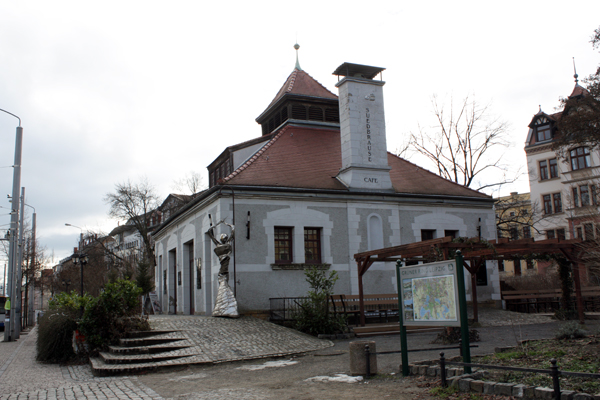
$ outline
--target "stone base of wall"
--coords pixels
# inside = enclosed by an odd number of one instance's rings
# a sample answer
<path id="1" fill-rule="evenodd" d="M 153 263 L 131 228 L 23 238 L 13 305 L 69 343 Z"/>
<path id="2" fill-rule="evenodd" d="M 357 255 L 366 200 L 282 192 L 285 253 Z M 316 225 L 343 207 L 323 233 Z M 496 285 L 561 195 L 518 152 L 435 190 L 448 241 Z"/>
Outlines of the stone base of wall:
<path id="1" fill-rule="evenodd" d="M 462 392 L 469 392 L 493 395 L 512 396 L 519 399 L 530 400 L 554 400 L 554 390 L 549 388 L 530 386 L 522 384 L 506 383 L 501 383 L 481 380 L 488 373 L 484 370 L 478 370 L 473 367 L 473 373 L 469 374 L 464 374 L 464 368 L 455 368 L 447 367 L 446 372 L 447 382 L 450 387 L 456 387 Z M 410 375 L 421 375 L 436 378 L 441 377 L 441 369 L 437 361 L 424 361 L 409 364 Z M 600 394 L 592 395 L 566 390 L 561 390 L 561 400 L 600 400 Z M 452 358 L 447 361 L 453 361 Z"/>

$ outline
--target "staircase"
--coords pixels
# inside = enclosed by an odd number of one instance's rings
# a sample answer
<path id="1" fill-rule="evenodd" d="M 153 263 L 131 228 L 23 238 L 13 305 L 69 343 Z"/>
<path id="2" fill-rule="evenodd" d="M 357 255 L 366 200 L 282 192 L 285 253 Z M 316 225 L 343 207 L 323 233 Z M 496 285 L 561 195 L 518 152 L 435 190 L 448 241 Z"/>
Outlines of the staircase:
<path id="1" fill-rule="evenodd" d="M 187 337 L 179 331 L 161 331 L 154 330 L 148 331 L 131 332 L 128 337 L 120 340 L 118 346 L 110 346 L 108 352 L 100 352 L 98 358 L 89 358 L 93 374 L 97 376 L 104 376 L 130 374 L 135 374 L 144 371 L 155 370 L 161 368 L 189 364 L 192 358 L 197 355 L 196 350 Z"/>

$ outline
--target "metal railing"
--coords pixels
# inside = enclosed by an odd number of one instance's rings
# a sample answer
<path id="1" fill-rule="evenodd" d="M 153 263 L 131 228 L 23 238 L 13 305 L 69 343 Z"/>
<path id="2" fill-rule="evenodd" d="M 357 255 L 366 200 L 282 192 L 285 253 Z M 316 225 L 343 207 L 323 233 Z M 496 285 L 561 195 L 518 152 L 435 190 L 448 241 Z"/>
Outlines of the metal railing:
<path id="1" fill-rule="evenodd" d="M 472 367 L 523 372 L 531 372 L 535 373 L 548 374 L 551 376 L 553 383 L 554 397 L 556 400 L 560 400 L 561 396 L 559 376 L 573 376 L 585 378 L 600 378 L 600 374 L 584 373 L 564 371 L 559 370 L 558 368 L 556 359 L 551 359 L 551 369 L 541 369 L 492 365 L 446 361 L 442 351 L 440 354 L 440 375 L 442 387 L 447 387 L 446 370 L 446 365 L 453 365 L 467 367 Z"/>
<path id="2" fill-rule="evenodd" d="M 269 298 L 270 306 L 270 311 L 269 318 L 270 322 L 284 324 L 295 320 L 295 315 L 300 308 L 300 304 L 304 301 L 308 299 L 307 297 L 284 297 L 280 298 Z"/>

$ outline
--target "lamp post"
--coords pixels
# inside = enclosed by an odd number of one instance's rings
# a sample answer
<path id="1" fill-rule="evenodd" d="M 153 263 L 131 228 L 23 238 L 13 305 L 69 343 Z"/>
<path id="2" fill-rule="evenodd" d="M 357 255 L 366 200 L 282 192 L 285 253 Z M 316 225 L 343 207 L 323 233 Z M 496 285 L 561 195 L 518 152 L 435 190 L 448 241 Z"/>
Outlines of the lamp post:
<path id="1" fill-rule="evenodd" d="M 80 294 L 82 298 L 84 295 L 84 288 L 83 277 L 84 279 L 83 271 L 83 267 L 88 261 L 88 255 L 83 253 L 83 229 L 77 226 L 65 222 L 65 226 L 68 226 L 80 229 L 80 238 L 78 252 L 73 255 L 73 262 L 75 265 L 79 264 L 81 272 L 81 285 Z"/>
<path id="2" fill-rule="evenodd" d="M 15 291 L 15 281 L 14 277 L 16 265 L 17 236 L 19 205 L 19 190 L 21 183 L 21 161 L 22 149 L 23 129 L 21 126 L 21 119 L 17 116 L 1 108 L 1 111 L 18 119 L 19 125 L 16 129 L 15 151 L 14 160 L 12 197 L 11 210 L 11 221 L 9 231 L 10 235 L 9 254 L 9 263 L 7 293 L 9 298 L 13 298 Z M 14 340 L 15 317 L 14 319 L 16 302 L 11 301 L 10 320 L 5 322 L 4 341 L 6 342 Z"/>

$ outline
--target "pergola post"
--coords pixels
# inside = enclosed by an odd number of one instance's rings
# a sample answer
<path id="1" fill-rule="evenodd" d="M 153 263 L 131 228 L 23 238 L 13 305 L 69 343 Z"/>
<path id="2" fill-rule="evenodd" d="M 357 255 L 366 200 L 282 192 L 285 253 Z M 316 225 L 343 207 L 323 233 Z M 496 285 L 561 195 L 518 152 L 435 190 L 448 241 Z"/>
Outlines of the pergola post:
<path id="1" fill-rule="evenodd" d="M 585 323 L 584 308 L 582 294 L 581 290 L 580 273 L 580 263 L 572 262 L 573 270 L 573 278 L 575 286 L 575 291 L 577 306 L 579 322 L 583 325 Z"/>

